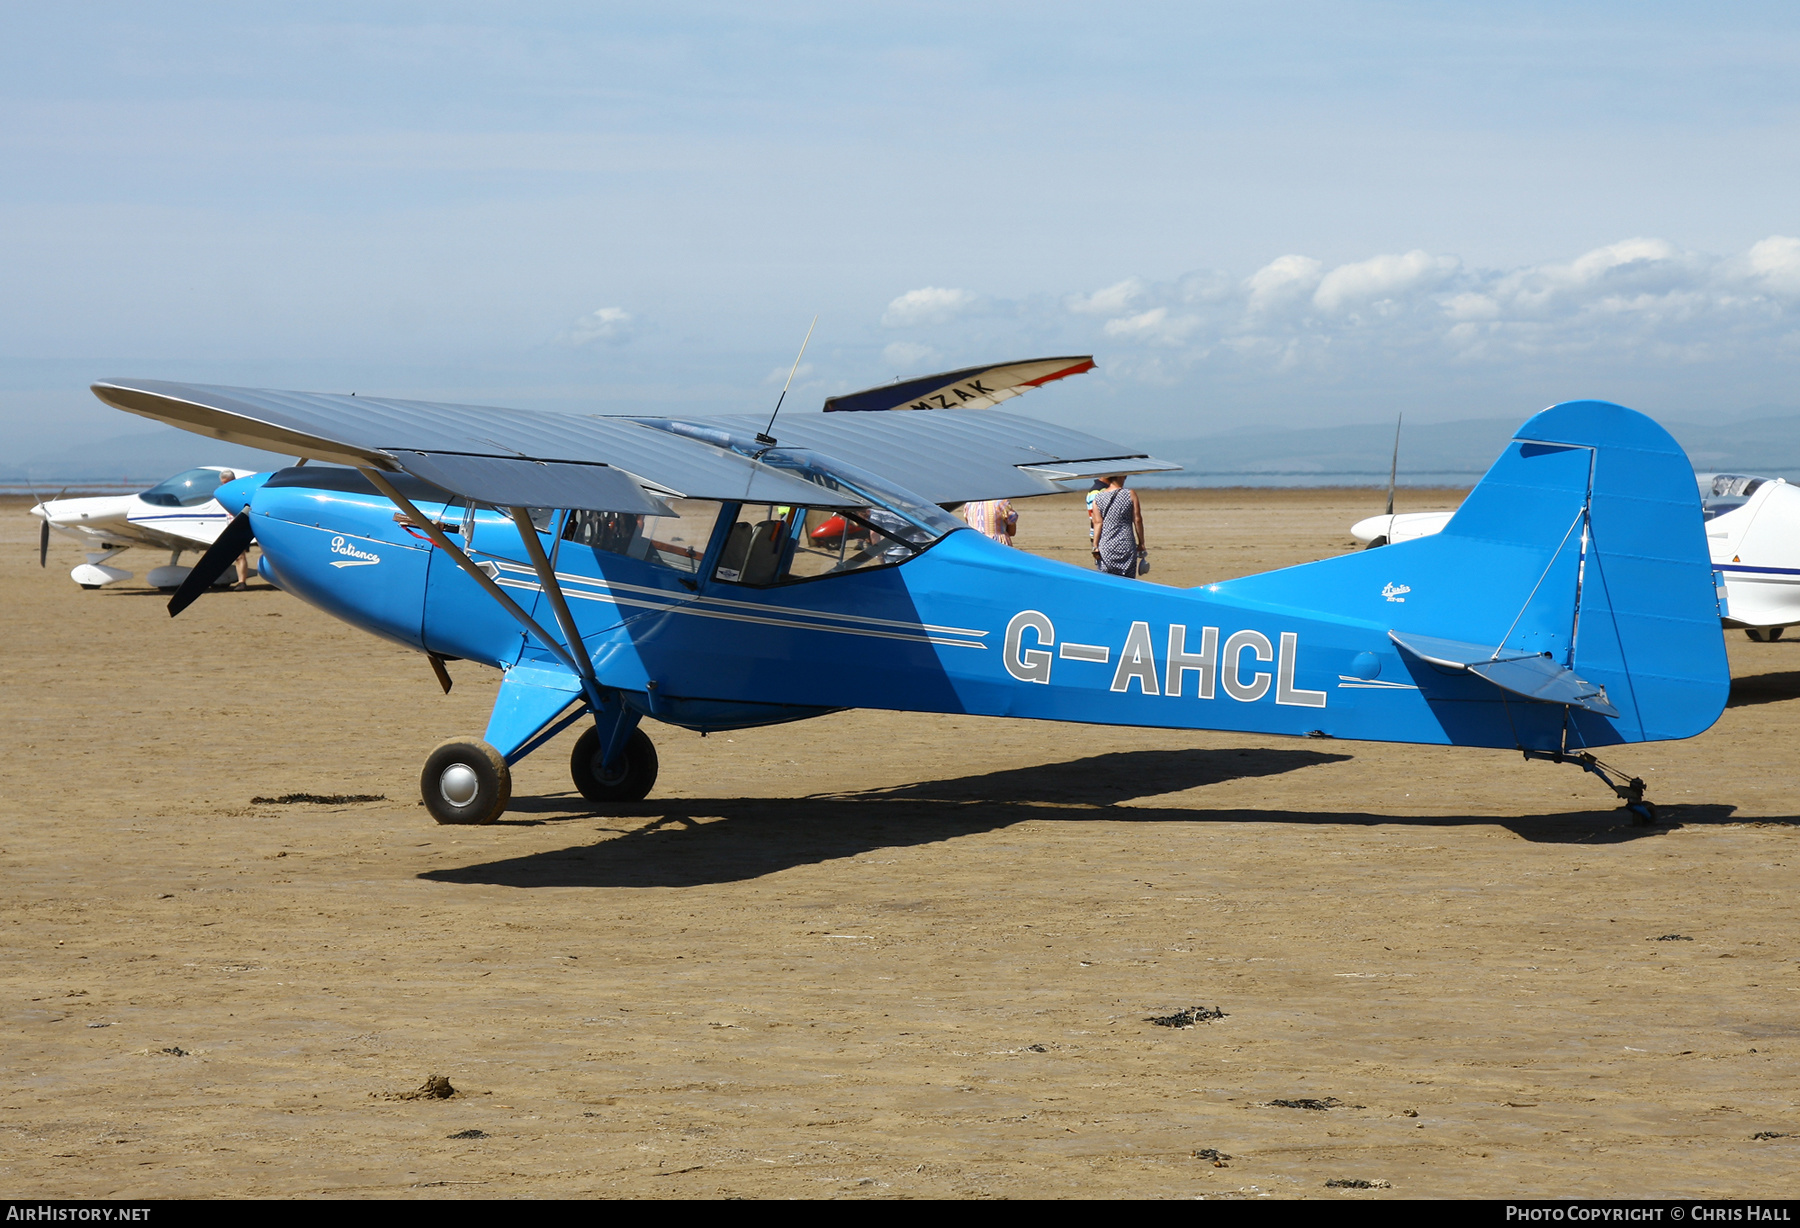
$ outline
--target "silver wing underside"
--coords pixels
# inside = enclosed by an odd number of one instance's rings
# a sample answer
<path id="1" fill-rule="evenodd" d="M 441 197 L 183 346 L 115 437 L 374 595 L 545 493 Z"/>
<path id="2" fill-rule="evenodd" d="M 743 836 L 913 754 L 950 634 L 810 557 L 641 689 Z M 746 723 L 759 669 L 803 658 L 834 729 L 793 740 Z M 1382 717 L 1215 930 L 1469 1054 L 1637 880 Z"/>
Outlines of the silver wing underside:
<path id="1" fill-rule="evenodd" d="M 405 471 L 482 502 L 495 502 L 483 494 L 543 488 L 531 504 L 643 513 L 652 510 L 646 495 L 792 504 L 818 503 L 818 487 L 745 454 L 742 443 L 764 425 L 749 415 L 677 420 L 574 414 L 381 398 L 133 380 L 107 380 L 92 386 L 99 399 L 120 409 L 214 438 L 322 461 L 389 471 Z M 952 410 L 929 413 L 800 415 L 777 422 L 781 449 L 807 449 L 861 468 L 936 504 L 1058 493 L 1069 488 L 1058 481 L 1102 474 L 1165 471 L 1180 468 L 1115 443 L 1033 419 L 992 410 Z"/>

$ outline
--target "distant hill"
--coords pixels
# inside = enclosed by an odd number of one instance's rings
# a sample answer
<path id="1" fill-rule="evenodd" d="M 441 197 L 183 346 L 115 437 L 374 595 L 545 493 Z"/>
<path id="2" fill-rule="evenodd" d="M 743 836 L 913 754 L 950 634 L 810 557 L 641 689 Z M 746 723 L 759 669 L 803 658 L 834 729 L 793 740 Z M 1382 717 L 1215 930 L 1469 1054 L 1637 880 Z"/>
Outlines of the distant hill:
<path id="1" fill-rule="evenodd" d="M 294 465 L 296 458 L 215 440 L 170 427 L 159 427 L 91 441 L 78 447 L 59 449 L 0 464 L 0 483 L 16 487 L 28 482 L 40 486 L 93 483 L 145 487 L 188 468 L 200 465 L 244 466 L 247 472 L 259 472 Z"/>
<path id="2" fill-rule="evenodd" d="M 1174 486 L 1275 485 L 1386 485 L 1393 452 L 1395 427 L 1391 423 L 1235 432 L 1195 438 L 1145 440 L 1139 444 L 1156 456 L 1185 465 L 1182 473 L 1139 479 L 1140 484 Z M 1800 480 L 1800 414 L 1713 423 L 1667 422 L 1662 423 L 1686 450 L 1697 472 L 1742 472 Z M 1471 485 L 1487 470 L 1521 423 L 1513 418 L 1405 425 L 1400 436 L 1398 480 L 1401 485 Z"/>
<path id="3" fill-rule="evenodd" d="M 1243 430 L 1200 437 L 1135 440 L 1155 456 L 1185 465 L 1182 473 L 1139 479 L 1139 484 L 1182 486 L 1275 486 L 1360 485 L 1385 486 L 1394 442 L 1393 424 L 1369 423 L 1334 427 Z M 297 458 L 221 442 L 169 427 L 154 427 L 0 464 L 0 483 L 17 489 L 28 481 L 40 486 L 76 483 L 145 486 L 196 464 L 218 464 L 260 471 L 292 465 Z M 1800 481 L 1800 415 L 1789 414 L 1710 423 L 1664 422 L 1700 472 L 1745 472 Z M 1509 418 L 1405 425 L 1400 438 L 1399 481 L 1402 485 L 1471 485 L 1485 472 L 1521 423 Z"/>

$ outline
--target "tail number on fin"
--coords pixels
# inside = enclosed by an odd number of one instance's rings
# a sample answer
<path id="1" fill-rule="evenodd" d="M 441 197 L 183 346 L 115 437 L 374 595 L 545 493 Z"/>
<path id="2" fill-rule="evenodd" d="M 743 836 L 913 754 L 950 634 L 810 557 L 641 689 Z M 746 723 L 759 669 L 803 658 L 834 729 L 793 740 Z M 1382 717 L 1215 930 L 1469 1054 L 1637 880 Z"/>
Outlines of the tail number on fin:
<path id="1" fill-rule="evenodd" d="M 1274 700 L 1278 705 L 1323 708 L 1327 703 L 1326 691 L 1300 689 L 1295 683 L 1299 645 L 1297 632 L 1279 632 L 1279 650 L 1258 630 L 1240 630 L 1225 639 L 1222 652 L 1218 627 L 1201 627 L 1195 644 L 1184 624 L 1169 624 L 1161 673 L 1149 623 L 1134 621 L 1116 655 L 1109 646 L 1063 643 L 1058 650 L 1053 622 L 1041 611 L 1027 610 L 1013 616 L 1006 629 L 1003 658 L 1006 670 L 1018 681 L 1048 684 L 1056 658 L 1114 666 L 1108 690 L 1125 695 L 1135 689 L 1142 694 L 1182 698 L 1190 674 L 1197 676 L 1193 694 L 1203 700 L 1213 700 L 1217 684 L 1236 702 L 1256 702 L 1269 694 L 1273 682 Z M 1272 662 L 1274 673 L 1256 666 Z"/>

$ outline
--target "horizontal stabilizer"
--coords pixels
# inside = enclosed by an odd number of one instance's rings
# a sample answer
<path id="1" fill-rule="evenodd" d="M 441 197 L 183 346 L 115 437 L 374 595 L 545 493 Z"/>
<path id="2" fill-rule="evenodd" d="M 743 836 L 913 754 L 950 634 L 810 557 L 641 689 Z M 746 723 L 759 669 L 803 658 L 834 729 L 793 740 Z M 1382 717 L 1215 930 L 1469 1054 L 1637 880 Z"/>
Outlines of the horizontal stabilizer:
<path id="1" fill-rule="evenodd" d="M 394 449 L 391 455 L 408 473 L 453 493 L 496 507 L 545 507 L 654 516 L 671 515 L 671 508 L 645 491 L 629 474 L 615 467 L 602 464 L 536 461 L 501 457 L 432 453 Z"/>
<path id="2" fill-rule="evenodd" d="M 1469 672 L 1505 690 L 1532 700 L 1574 706 L 1611 718 L 1619 717 L 1619 711 L 1608 701 L 1604 688 L 1585 681 L 1569 669 L 1556 663 L 1548 654 L 1509 651 L 1473 644 L 1413 634 L 1403 636 L 1390 630 L 1389 638 L 1398 646 L 1427 663 L 1444 668 Z"/>

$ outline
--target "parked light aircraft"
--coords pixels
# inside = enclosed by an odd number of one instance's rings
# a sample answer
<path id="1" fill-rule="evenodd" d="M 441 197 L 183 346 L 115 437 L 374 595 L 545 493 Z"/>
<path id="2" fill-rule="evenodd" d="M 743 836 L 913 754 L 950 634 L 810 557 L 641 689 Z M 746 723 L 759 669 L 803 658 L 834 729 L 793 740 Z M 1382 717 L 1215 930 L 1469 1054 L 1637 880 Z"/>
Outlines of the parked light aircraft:
<path id="1" fill-rule="evenodd" d="M 1749 638 L 1763 643 L 1780 638 L 1786 627 L 1800 623 L 1800 491 L 1783 479 L 1746 475 L 1722 474 L 1700 476 L 1701 506 L 1712 565 L 1719 574 L 1723 589 L 1721 616 L 1726 628 L 1743 628 Z M 1351 534 L 1366 547 L 1409 541 L 1440 532 L 1455 514 L 1452 510 L 1377 515 L 1354 524 Z"/>
<path id="2" fill-rule="evenodd" d="M 659 770 L 644 718 L 704 733 L 794 721 L 855 707 L 1513 749 L 1594 772 L 1648 822 L 1642 784 L 1597 760 L 1598 748 L 1698 735 L 1721 713 L 1729 686 L 1715 587 L 1690 466 L 1678 445 L 1652 420 L 1615 404 L 1571 401 L 1531 417 L 1440 535 L 1186 590 L 1092 572 L 994 544 L 942 509 L 964 501 L 1050 494 L 1100 475 L 1174 469 L 1129 448 L 1002 410 L 805 414 L 765 427 L 759 415 L 695 419 L 577 415 L 139 380 L 94 384 L 107 404 L 197 433 L 324 462 L 224 486 L 218 497 L 239 514 L 170 605 L 174 613 L 254 534 L 270 581 L 354 625 L 443 661 L 461 657 L 505 671 L 485 735 L 448 740 L 428 755 L 421 776 L 422 800 L 439 823 L 492 823 L 510 800 L 510 767 L 566 728 L 585 723 L 570 760 L 575 786 L 598 804 L 643 799 Z M 848 530 L 820 537 L 814 531 L 836 516 Z"/>
<path id="3" fill-rule="evenodd" d="M 250 469 L 202 466 L 183 471 L 144 491 L 128 495 L 45 500 L 31 507 L 30 514 L 40 517 L 40 566 L 46 561 L 51 531 L 78 538 L 88 551 L 86 561 L 73 569 L 70 578 L 86 590 L 130 579 L 134 573 L 108 564 L 109 560 L 133 546 L 171 551 L 168 564 L 150 569 L 145 580 L 154 587 L 175 589 L 189 576 L 190 568 L 179 565 L 181 553 L 202 552 L 214 543 L 233 517 L 213 496 L 224 474 L 249 475 Z"/>

